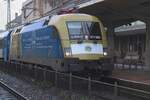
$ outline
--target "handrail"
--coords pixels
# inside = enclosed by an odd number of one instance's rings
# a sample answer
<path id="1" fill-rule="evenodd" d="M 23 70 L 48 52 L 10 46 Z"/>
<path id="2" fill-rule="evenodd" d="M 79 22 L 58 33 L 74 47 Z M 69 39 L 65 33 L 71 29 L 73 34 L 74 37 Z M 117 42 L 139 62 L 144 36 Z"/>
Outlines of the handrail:
<path id="1" fill-rule="evenodd" d="M 145 94 L 150 95 L 150 92 L 138 89 L 128 87 L 119 85 L 116 86 L 115 84 L 108 83 L 100 81 L 95 80 L 90 80 L 93 84 L 94 83 L 97 83 L 103 85 L 115 87 L 124 89 L 137 92 Z M 89 80 L 88 78 L 80 77 L 81 76 L 72 75 L 72 78 L 76 78 L 82 80 L 89 81 Z M 58 72 L 56 72 L 57 74 L 66 75 L 69 77 L 69 74 Z M 42 69 L 43 70 L 47 71 L 48 70 Z M 56 71 L 51 71 L 54 72 Z"/>

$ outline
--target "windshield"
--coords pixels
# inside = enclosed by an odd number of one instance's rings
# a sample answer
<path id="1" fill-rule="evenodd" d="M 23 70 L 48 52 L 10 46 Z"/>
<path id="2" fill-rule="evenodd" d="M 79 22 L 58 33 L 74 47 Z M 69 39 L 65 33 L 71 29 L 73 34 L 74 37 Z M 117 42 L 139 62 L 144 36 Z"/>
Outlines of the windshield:
<path id="1" fill-rule="evenodd" d="M 98 22 L 89 22 L 83 21 L 85 22 L 69 22 L 67 23 L 68 29 L 70 35 L 70 39 L 88 39 L 92 40 L 93 38 L 93 40 L 97 39 L 100 40 L 101 38 L 101 33 L 100 26 Z"/>

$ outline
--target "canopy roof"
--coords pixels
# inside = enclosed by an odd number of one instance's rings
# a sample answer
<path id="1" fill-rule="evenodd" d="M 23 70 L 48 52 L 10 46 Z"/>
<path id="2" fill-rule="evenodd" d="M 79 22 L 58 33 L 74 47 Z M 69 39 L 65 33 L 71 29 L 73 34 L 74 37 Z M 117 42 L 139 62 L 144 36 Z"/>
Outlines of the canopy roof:
<path id="1" fill-rule="evenodd" d="M 100 17 L 103 22 L 104 20 L 105 25 L 107 26 L 111 26 L 116 27 L 125 24 L 127 24 L 134 21 L 139 20 L 145 21 L 150 20 L 150 10 L 149 12 L 150 6 L 150 0 L 89 0 L 89 2 L 94 1 L 91 3 L 86 3 L 79 5 L 79 11 L 81 12 L 91 14 Z"/>

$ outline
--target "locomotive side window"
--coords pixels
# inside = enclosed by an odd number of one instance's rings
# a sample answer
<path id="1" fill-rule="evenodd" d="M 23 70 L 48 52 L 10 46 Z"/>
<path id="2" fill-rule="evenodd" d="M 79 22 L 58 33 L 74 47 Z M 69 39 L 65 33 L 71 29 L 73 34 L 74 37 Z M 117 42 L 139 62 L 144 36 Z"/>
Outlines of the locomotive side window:
<path id="1" fill-rule="evenodd" d="M 47 26 L 49 22 L 49 20 L 45 20 L 44 24 L 43 25 L 43 26 Z"/>
<path id="2" fill-rule="evenodd" d="M 102 39 L 101 31 L 100 26 L 98 22 L 90 22 L 84 21 L 82 22 L 67 22 L 68 30 L 68 31 L 70 35 L 70 39 L 83 39 L 96 40 L 94 39 L 98 40 Z"/>
<path id="3" fill-rule="evenodd" d="M 15 34 L 19 34 L 22 29 L 23 28 L 18 28 L 17 30 L 16 28 Z"/>
<path id="4" fill-rule="evenodd" d="M 21 27 L 20 29 L 17 29 L 16 32 L 17 33 L 21 31 Z"/>

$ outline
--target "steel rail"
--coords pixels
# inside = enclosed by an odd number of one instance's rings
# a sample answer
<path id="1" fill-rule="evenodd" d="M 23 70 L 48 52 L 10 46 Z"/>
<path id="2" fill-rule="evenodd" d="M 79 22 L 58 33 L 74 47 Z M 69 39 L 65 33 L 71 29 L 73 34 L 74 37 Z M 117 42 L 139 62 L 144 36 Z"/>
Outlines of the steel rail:
<path id="1" fill-rule="evenodd" d="M 0 82 L 0 86 L 10 93 L 11 94 L 15 96 L 18 100 L 28 100 L 28 99 L 18 92 L 4 83 L 1 81 Z"/>

